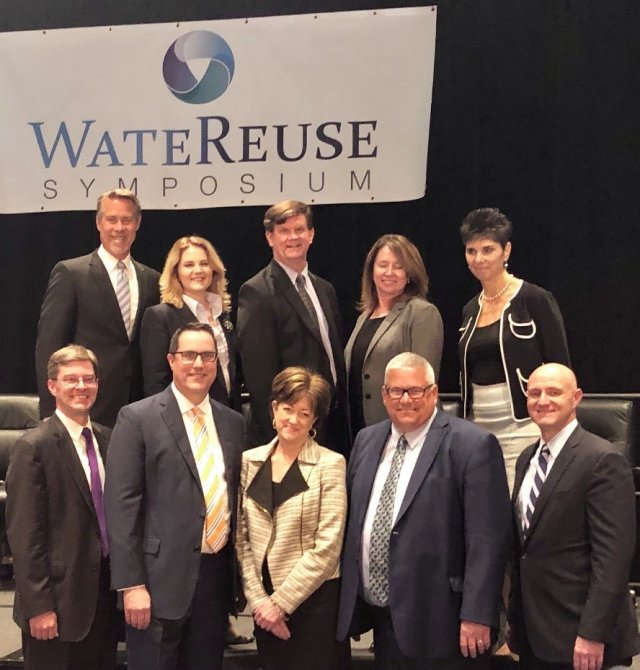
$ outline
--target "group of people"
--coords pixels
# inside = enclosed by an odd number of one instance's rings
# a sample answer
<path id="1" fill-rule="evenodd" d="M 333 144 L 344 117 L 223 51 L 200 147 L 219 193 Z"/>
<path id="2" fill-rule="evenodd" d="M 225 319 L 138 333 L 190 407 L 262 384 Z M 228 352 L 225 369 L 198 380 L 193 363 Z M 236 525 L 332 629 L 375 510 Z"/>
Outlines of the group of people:
<path id="1" fill-rule="evenodd" d="M 7 475 L 7 524 L 16 580 L 15 620 L 21 628 L 27 669 L 114 668 L 118 605 L 125 613 L 128 664 L 135 670 L 220 669 L 229 615 L 247 604 L 253 615 L 262 670 L 342 670 L 349 666 L 349 637 L 373 629 L 376 667 L 380 670 L 488 667 L 499 621 L 502 590 L 509 591 L 508 644 L 526 668 L 593 670 L 626 663 L 640 648 L 626 583 L 635 544 L 634 495 L 628 464 L 612 446 L 580 428 L 574 414 L 582 394 L 571 370 L 563 322 L 553 295 L 508 273 L 512 225 L 497 208 L 471 211 L 460 228 L 468 266 L 483 288 L 464 308 L 460 342 L 461 386 L 465 420 L 449 416 L 437 407 L 444 324 L 436 307 L 428 301 L 428 277 L 418 249 L 403 235 L 385 234 L 371 247 L 364 265 L 358 321 L 344 349 L 337 296 L 329 282 L 309 272 L 306 258 L 315 233 L 310 207 L 288 199 L 266 210 L 265 237 L 274 254 L 270 264 L 241 287 L 234 330 L 224 264 L 210 241 L 198 236 L 181 237 L 171 248 L 161 274 L 132 260 L 130 251 L 142 218 L 136 195 L 118 188 L 99 197 L 96 221 L 102 245 L 91 255 L 58 263 L 52 271 L 41 311 L 35 355 L 43 422 L 18 440 Z M 240 415 L 242 383 L 250 395 L 251 409 Z"/>

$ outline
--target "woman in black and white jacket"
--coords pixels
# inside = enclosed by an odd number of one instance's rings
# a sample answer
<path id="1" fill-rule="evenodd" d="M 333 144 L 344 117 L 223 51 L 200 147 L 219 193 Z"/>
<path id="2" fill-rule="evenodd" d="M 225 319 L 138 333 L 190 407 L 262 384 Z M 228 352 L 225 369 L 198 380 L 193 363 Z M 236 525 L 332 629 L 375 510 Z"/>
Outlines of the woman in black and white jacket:
<path id="1" fill-rule="evenodd" d="M 512 223 L 496 208 L 481 208 L 468 214 L 460 228 L 469 270 L 482 284 L 482 291 L 464 306 L 459 349 L 461 369 L 461 388 L 465 418 L 469 418 L 496 435 L 502 446 L 510 489 L 512 490 L 517 457 L 525 447 L 539 437 L 539 431 L 527 415 L 526 388 L 529 374 L 542 363 L 555 362 L 570 365 L 569 354 L 562 316 L 553 295 L 544 289 L 515 277 L 506 270 L 511 250 Z"/>

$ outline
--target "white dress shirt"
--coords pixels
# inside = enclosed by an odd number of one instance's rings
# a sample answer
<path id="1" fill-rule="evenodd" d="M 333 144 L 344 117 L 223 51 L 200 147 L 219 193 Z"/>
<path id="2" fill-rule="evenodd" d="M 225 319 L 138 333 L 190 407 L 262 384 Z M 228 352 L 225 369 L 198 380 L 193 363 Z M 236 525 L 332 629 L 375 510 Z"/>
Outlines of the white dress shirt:
<path id="1" fill-rule="evenodd" d="M 545 444 L 549 448 L 550 454 L 547 467 L 545 481 L 548 477 L 550 473 L 554 463 L 568 439 L 578 425 L 577 419 L 574 419 L 562 429 L 547 443 L 541 438 L 532 458 L 531 458 L 520 489 L 518 499 L 518 513 L 521 520 L 523 519 L 530 499 L 530 494 L 534 481 L 536 470 L 536 465 L 542 448 Z"/>
<path id="2" fill-rule="evenodd" d="M 212 413 L 209 397 L 207 396 L 197 407 L 203 412 L 205 424 L 209 439 L 209 448 L 213 450 L 213 458 L 214 466 L 221 482 L 226 483 L 226 479 L 224 457 Z M 176 387 L 172 381 L 171 389 L 176 399 L 184 423 L 185 429 L 199 473 L 202 481 L 201 465 L 198 461 L 195 446 L 195 440 L 192 417 L 188 414 L 194 407 L 193 403 L 186 398 Z M 201 548 L 202 553 L 213 553 L 205 538 L 205 528 L 203 519 L 203 530 Z M 228 531 L 230 527 L 230 512 L 228 496 L 228 491 L 225 500 L 225 508 L 224 512 L 227 522 Z"/>
<path id="3" fill-rule="evenodd" d="M 330 340 L 328 323 L 325 315 L 312 282 L 309 276 L 308 265 L 299 273 L 294 270 L 281 263 L 274 258 L 288 276 L 297 292 L 296 279 L 299 274 L 305 277 L 305 287 L 308 294 L 315 309 L 320 329 L 320 333 L 323 345 L 329 360 L 331 372 L 334 384 L 337 384 L 337 376 L 335 363 Z"/>
<path id="4" fill-rule="evenodd" d="M 385 447 L 376 473 L 363 528 L 362 539 L 362 570 L 363 588 L 365 600 L 374 605 L 381 605 L 371 595 L 369 587 L 369 552 L 372 529 L 375 515 L 385 482 L 389 474 L 393 457 L 398 442 L 402 435 L 392 423 L 390 436 Z M 428 421 L 416 430 L 404 434 L 408 446 L 399 476 L 395 494 L 392 527 L 395 523 L 412 475 L 426 437 L 438 410 L 436 408 Z"/>
<path id="5" fill-rule="evenodd" d="M 137 277 L 134 264 L 129 254 L 123 261 L 128 278 L 130 295 L 130 306 L 131 312 L 130 317 L 131 329 L 133 332 L 133 326 L 137 313 L 139 301 L 139 290 Z M 97 252 L 107 271 L 115 294 L 117 294 L 117 281 L 119 272 L 117 265 L 119 261 L 113 256 L 101 245 Z"/>
<path id="6" fill-rule="evenodd" d="M 57 408 L 55 412 L 57 416 L 63 424 L 70 436 L 73 443 L 86 476 L 89 487 L 91 490 L 91 475 L 88 455 L 86 441 L 82 434 L 83 428 L 87 427 L 91 430 L 101 483 L 104 491 L 105 473 L 104 466 L 97 440 L 91 426 L 90 419 L 84 427 L 64 414 Z"/>

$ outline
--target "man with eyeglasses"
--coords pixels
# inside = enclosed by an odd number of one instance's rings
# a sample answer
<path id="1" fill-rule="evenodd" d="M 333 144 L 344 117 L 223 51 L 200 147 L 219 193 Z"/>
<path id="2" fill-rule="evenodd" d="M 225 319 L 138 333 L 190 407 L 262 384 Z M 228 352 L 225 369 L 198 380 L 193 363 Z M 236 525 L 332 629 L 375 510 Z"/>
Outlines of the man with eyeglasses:
<path id="1" fill-rule="evenodd" d="M 97 200 L 96 224 L 100 238 L 100 247 L 90 254 L 57 263 L 51 273 L 41 309 L 36 342 L 36 367 L 41 418 L 49 416 L 53 410 L 53 403 L 47 387 L 46 363 L 53 352 L 71 341 L 90 348 L 95 352 L 103 371 L 98 396 L 92 412 L 93 418 L 106 426 L 113 427 L 119 409 L 126 404 L 143 397 L 141 363 L 139 347 L 139 327 L 145 309 L 159 302 L 158 272 L 131 259 L 130 251 L 141 222 L 140 204 L 135 194 L 126 189 L 118 188 L 103 193 Z"/>
<path id="2" fill-rule="evenodd" d="M 341 595 L 338 628 L 339 639 L 373 629 L 376 670 L 452 670 L 489 667 L 491 643 L 498 623 L 498 609 L 510 536 L 510 506 L 502 452 L 496 438 L 470 422 L 449 416 L 437 408 L 438 390 L 431 365 L 420 355 L 406 352 L 393 357 L 386 367 L 382 398 L 390 419 L 363 429 L 357 434 L 348 468 L 349 517 L 343 552 Z"/>
<path id="3" fill-rule="evenodd" d="M 630 665 L 632 656 L 640 651 L 637 623 L 628 585 L 635 544 L 635 495 L 630 467 L 624 456 L 609 442 L 583 429 L 578 422 L 575 412 L 583 396 L 572 370 L 560 364 L 545 364 L 530 373 L 527 388 L 527 406 L 530 417 L 540 429 L 541 438 L 523 451 L 517 461 L 513 498 L 516 556 L 513 567 L 509 612 L 510 633 L 509 646 L 520 655 L 521 666 L 527 670 L 596 670 Z"/>
<path id="4" fill-rule="evenodd" d="M 178 329 L 171 339 L 168 357 L 173 379 L 171 385 L 160 393 L 122 408 L 110 442 L 105 503 L 111 555 L 112 586 L 122 594 L 126 625 L 127 661 L 130 670 L 217 670 L 221 668 L 228 614 L 235 609 L 235 573 L 234 546 L 236 502 L 242 451 L 245 447 L 243 416 L 209 397 L 209 389 L 215 378 L 217 354 L 213 330 L 209 324 L 195 322 Z"/>
<path id="5" fill-rule="evenodd" d="M 98 388 L 98 365 L 94 353 L 78 345 L 70 345 L 53 353 L 47 364 L 48 388 L 57 406 L 51 417 L 20 437 L 13 450 L 7 476 L 7 531 L 12 552 L 16 586 L 14 619 L 21 629 L 26 670 L 110 670 L 115 667 L 117 637 L 116 632 L 116 598 L 109 586 L 109 551 L 103 504 L 104 460 L 111 430 L 88 419 Z"/>
<path id="6" fill-rule="evenodd" d="M 329 382 L 333 394 L 329 416 L 318 428 L 317 442 L 348 456 L 351 443 L 348 416 L 348 406 L 341 317 L 334 287 L 328 281 L 308 271 L 307 256 L 315 234 L 311 207 L 297 200 L 284 200 L 267 209 L 263 221 L 266 239 L 273 252 L 273 259 L 267 266 L 241 286 L 238 299 L 238 341 L 246 386 L 250 394 L 251 408 L 250 442 L 254 445 L 265 444 L 275 436 L 270 413 L 270 398 L 272 381 L 276 374 L 288 366 L 300 366 L 315 370 Z"/>

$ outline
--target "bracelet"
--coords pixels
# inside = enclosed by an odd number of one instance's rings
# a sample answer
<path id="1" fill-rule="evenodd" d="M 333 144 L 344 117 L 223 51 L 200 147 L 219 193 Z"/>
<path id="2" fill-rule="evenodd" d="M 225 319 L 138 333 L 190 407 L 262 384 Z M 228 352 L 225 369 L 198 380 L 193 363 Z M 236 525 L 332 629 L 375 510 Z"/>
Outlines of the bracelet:
<path id="1" fill-rule="evenodd" d="M 275 609 L 280 617 L 285 621 L 289 620 L 287 614 L 283 611 L 281 607 L 275 603 L 271 598 L 270 601 L 272 605 Z"/>

